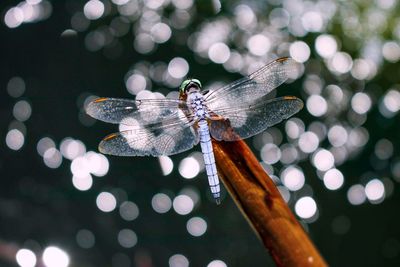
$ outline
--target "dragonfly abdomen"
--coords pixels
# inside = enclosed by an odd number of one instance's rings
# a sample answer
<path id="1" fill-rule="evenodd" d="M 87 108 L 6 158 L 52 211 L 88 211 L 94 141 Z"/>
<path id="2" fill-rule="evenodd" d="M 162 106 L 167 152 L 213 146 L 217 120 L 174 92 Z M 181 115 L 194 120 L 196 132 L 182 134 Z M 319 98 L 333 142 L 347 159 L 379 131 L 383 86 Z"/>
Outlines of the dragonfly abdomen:
<path id="1" fill-rule="evenodd" d="M 219 180 L 217 172 L 213 150 L 208 126 L 206 120 L 203 119 L 199 121 L 199 130 L 201 150 L 202 150 L 208 180 L 212 195 L 217 203 L 218 205 L 220 202 L 220 189 Z"/>

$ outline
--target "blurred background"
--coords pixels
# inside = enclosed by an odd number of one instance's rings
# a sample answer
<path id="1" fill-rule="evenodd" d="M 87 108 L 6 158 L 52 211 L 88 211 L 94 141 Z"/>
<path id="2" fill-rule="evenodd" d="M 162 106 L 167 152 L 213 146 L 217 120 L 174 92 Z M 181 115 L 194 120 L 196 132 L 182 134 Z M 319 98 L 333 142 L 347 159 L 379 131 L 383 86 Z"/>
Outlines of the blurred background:
<path id="1" fill-rule="evenodd" d="M 211 198 L 199 147 L 176 156 L 156 158 L 126 158 L 100 155 L 97 150 L 98 141 L 119 127 L 90 119 L 84 112 L 84 106 L 96 96 L 133 98 L 175 97 L 179 84 L 188 76 L 200 79 L 206 88 L 214 88 L 235 80 L 278 57 L 289 56 L 302 64 L 300 77 L 278 88 L 276 95 L 295 95 L 303 99 L 306 107 L 292 118 L 246 141 L 274 180 L 286 201 L 331 266 L 398 266 L 400 255 L 400 188 L 399 112 L 400 108 L 400 23 L 398 2 L 394 0 L 344 1 L 325 0 L 313 1 L 291 0 L 248 1 L 188 0 L 81 0 L 55 1 L 37 0 L 15 1 L 1 0 L 0 5 L 0 179 L 0 265 L 28 267 L 105 266 L 119 267 L 140 266 L 164 266 L 177 267 L 274 266 L 273 262 L 224 189 L 222 205 L 217 206 Z"/>

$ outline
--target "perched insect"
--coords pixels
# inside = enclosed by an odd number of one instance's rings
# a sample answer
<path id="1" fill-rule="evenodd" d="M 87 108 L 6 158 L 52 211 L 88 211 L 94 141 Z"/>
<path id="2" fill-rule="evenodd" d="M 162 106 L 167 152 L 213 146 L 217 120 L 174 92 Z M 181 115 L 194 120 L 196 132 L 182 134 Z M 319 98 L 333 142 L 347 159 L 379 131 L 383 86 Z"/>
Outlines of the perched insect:
<path id="1" fill-rule="evenodd" d="M 217 140 L 232 141 L 248 138 L 257 134 L 297 113 L 303 106 L 303 102 L 296 97 L 288 96 L 272 99 L 266 95 L 287 80 L 295 68 L 296 62 L 289 58 L 280 58 L 263 67 L 250 75 L 216 90 L 203 93 L 201 82 L 196 79 L 189 79 L 184 81 L 179 88 L 179 99 L 150 99 L 132 100 L 112 98 L 99 98 L 89 103 L 86 109 L 87 114 L 99 120 L 120 125 L 120 132 L 111 134 L 104 138 L 99 145 L 99 149 L 102 153 L 120 156 L 152 156 L 173 155 L 187 150 L 200 143 L 211 192 L 217 203 L 220 203 L 220 186 L 211 141 L 211 137 Z"/>

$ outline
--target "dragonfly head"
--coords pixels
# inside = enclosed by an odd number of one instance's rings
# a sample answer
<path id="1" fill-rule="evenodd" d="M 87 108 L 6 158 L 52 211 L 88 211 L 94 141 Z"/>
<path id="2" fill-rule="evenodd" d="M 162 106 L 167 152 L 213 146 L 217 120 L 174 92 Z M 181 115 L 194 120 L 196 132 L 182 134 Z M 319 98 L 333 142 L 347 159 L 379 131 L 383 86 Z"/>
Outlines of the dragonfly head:
<path id="1" fill-rule="evenodd" d="M 200 81 L 197 79 L 188 79 L 184 81 L 183 81 L 181 85 L 180 86 L 179 91 L 180 89 L 180 95 L 186 94 L 192 91 L 200 91 L 202 86 Z"/>

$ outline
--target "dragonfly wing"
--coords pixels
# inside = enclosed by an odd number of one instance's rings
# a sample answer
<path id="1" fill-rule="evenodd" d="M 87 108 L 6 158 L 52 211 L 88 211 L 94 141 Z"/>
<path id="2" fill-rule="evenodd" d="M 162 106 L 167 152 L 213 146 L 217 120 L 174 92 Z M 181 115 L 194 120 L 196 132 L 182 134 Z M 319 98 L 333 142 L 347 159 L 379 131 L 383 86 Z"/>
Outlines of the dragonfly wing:
<path id="1" fill-rule="evenodd" d="M 243 104 L 237 107 L 217 110 L 214 111 L 216 114 L 226 119 L 214 120 L 210 120 L 210 132 L 213 138 L 217 140 L 232 141 L 243 139 L 253 136 L 278 123 L 290 117 L 302 109 L 303 103 L 300 99 L 290 96 L 276 98 L 271 100 L 265 98 L 254 104 Z"/>
<path id="2" fill-rule="evenodd" d="M 191 148 L 199 142 L 199 137 L 196 130 L 193 127 L 194 121 L 184 115 L 181 110 L 177 115 L 167 120 L 140 127 L 133 127 L 121 125 L 120 128 L 121 132 L 111 134 L 104 138 L 99 145 L 99 149 L 101 153 L 121 156 L 152 156 L 173 155 L 187 150 Z"/>
<path id="3" fill-rule="evenodd" d="M 96 119 L 109 123 L 122 124 L 134 126 L 140 125 L 140 126 L 159 122 L 163 120 L 175 117 L 180 109 L 187 109 L 186 103 L 182 101 L 173 99 L 152 99 L 134 100 L 114 98 L 98 98 L 88 104 L 86 110 L 87 114 Z"/>
<path id="4" fill-rule="evenodd" d="M 240 105 L 242 103 L 252 103 L 257 100 L 266 95 L 283 83 L 295 73 L 297 63 L 292 58 L 280 58 L 266 65 L 252 74 L 225 86 L 214 91 L 210 91 L 205 97 L 208 108 L 213 111 L 224 107 Z"/>

